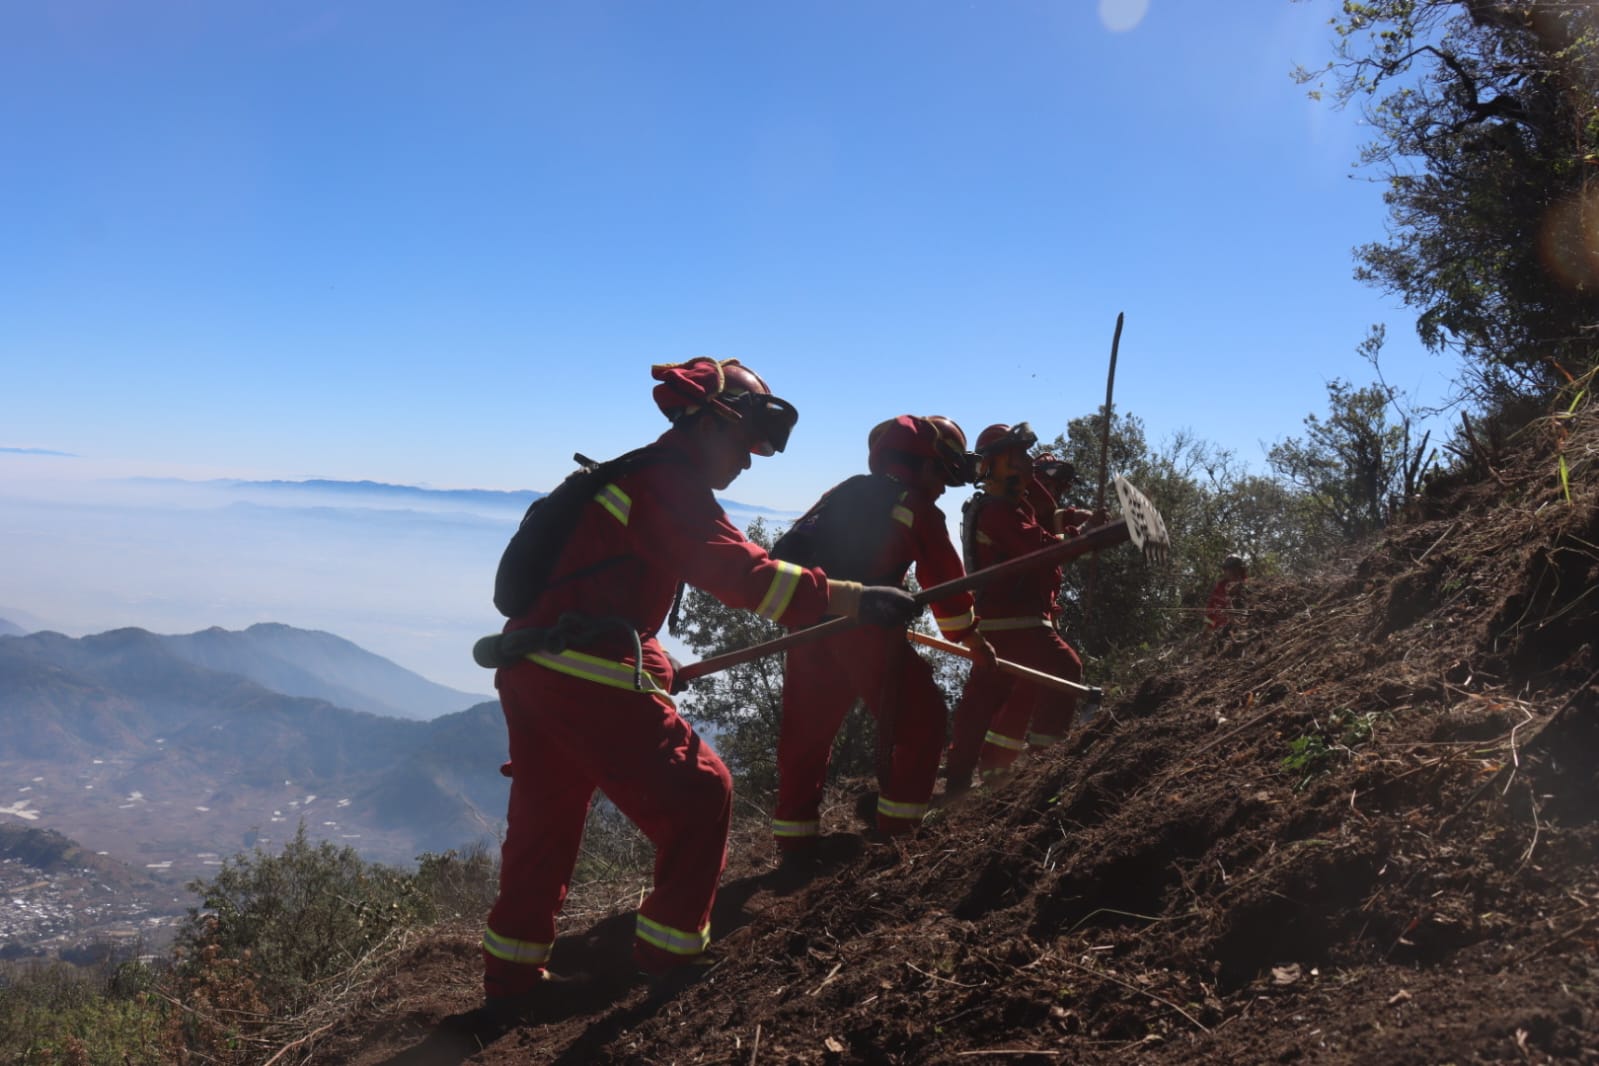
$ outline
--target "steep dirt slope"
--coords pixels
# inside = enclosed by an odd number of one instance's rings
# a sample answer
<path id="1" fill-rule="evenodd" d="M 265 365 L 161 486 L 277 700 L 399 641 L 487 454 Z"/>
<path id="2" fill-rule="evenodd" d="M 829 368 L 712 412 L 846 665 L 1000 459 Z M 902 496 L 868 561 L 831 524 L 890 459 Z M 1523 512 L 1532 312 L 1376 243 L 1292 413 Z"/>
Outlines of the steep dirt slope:
<path id="1" fill-rule="evenodd" d="M 1531 448 L 1517 461 L 1305 583 L 1255 587 L 1244 632 L 1219 644 L 1200 634 L 1162 653 L 1142 687 L 1124 694 L 1062 748 L 1030 760 L 1009 780 L 941 810 L 909 846 L 870 845 L 852 833 L 847 798 L 828 816 L 837 860 L 829 877 L 787 896 L 761 877 L 771 850 L 759 837 L 737 849 L 714 922 L 722 963 L 700 982 L 665 998 L 618 980 L 598 1001 L 557 1004 L 483 1047 L 444 1032 L 436 1023 L 475 1002 L 478 960 L 469 935 L 429 942 L 298 1055 L 330 1063 L 978 1063 L 1354 1063 L 1599 1062 L 1599 661 L 1599 502 L 1590 461 L 1564 503 L 1548 451 Z M 624 974 L 631 921 L 624 904 L 612 918 L 568 918 L 557 967 Z M 1593 431 L 1567 440 L 1568 456 L 1594 455 Z"/>

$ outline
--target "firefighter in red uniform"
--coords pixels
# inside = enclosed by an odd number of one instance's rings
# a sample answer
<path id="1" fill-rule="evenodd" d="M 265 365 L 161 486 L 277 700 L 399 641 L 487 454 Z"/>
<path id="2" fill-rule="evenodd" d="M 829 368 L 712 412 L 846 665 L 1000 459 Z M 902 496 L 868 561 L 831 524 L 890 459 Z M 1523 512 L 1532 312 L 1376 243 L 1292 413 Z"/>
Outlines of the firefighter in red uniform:
<path id="1" fill-rule="evenodd" d="M 1042 524 L 1046 524 L 1051 531 L 1066 536 L 1074 536 L 1093 516 L 1091 511 L 1065 505 L 1064 499 L 1075 483 L 1076 477 L 1075 465 L 1069 460 L 1058 459 L 1052 453 L 1044 452 L 1032 458 L 1033 478 L 1028 487 L 1027 499 Z"/>
<path id="2" fill-rule="evenodd" d="M 630 468 L 586 503 L 542 595 L 505 628 L 557 627 L 563 616 L 604 620 L 585 642 L 533 653 L 495 674 L 508 729 L 513 777 L 499 889 L 482 942 L 487 1022 L 503 1021 L 537 1002 L 593 793 L 598 787 L 655 845 L 654 888 L 637 910 L 633 955 L 640 969 L 655 975 L 700 960 L 710 941 L 709 914 L 725 860 L 731 808 L 731 778 L 720 759 L 676 712 L 672 699 L 673 665 L 656 637 L 681 580 L 780 623 L 800 625 L 842 613 L 887 626 L 907 624 L 917 608 L 906 592 L 829 580 L 824 573 L 771 558 L 734 528 L 713 496 L 749 467 L 751 455 L 782 451 L 797 414 L 745 366 L 704 357 L 682 364 L 654 366 L 654 401 L 673 424 L 652 446 L 659 460 Z"/>
<path id="3" fill-rule="evenodd" d="M 1219 635 L 1227 633 L 1243 612 L 1243 587 L 1248 577 L 1247 564 L 1241 556 L 1232 553 L 1223 560 L 1221 576 L 1213 587 L 1208 597 L 1206 607 L 1206 620 L 1208 629 Z"/>
<path id="4" fill-rule="evenodd" d="M 773 829 L 786 871 L 803 872 L 814 861 L 820 834 L 819 811 L 833 740 L 848 711 L 860 699 L 877 719 L 880 733 L 891 739 L 891 762 L 881 766 L 875 818 L 878 831 L 890 836 L 911 833 L 926 815 L 945 741 L 946 704 L 929 667 L 897 630 L 853 630 L 792 648 L 787 654 L 778 760 L 779 786 Z M 950 539 L 944 514 L 934 503 L 947 487 L 969 483 L 972 463 L 961 428 L 948 418 L 903 415 L 877 425 L 869 434 L 868 474 L 857 475 L 832 488 L 774 545 L 774 555 L 823 568 L 827 573 L 873 585 L 900 585 L 913 563 L 918 581 L 924 589 L 961 577 L 965 571 Z M 931 604 L 935 621 L 946 639 L 961 642 L 992 664 L 994 653 L 977 630 L 971 592 L 961 591 Z"/>
<path id="5" fill-rule="evenodd" d="M 1058 459 L 1051 452 L 1042 452 L 1032 458 L 1033 476 L 1028 485 L 1026 498 L 1041 526 L 1066 538 L 1075 537 L 1093 517 L 1093 512 L 1064 504 L 1065 496 L 1075 484 L 1076 475 L 1075 466 L 1071 461 Z M 1056 598 L 1051 602 L 1050 617 L 1052 625 L 1060 616 L 1062 607 L 1058 587 Z"/>
<path id="6" fill-rule="evenodd" d="M 1040 516 L 1029 499 L 1054 500 L 1044 487 L 1035 488 L 1033 461 L 1029 453 L 1037 438 L 1026 423 L 988 426 L 976 441 L 982 490 L 969 501 L 963 516 L 963 538 L 968 568 L 976 571 L 1057 543 L 1056 526 L 1075 536 L 1077 529 L 1069 520 L 1086 518 L 1083 513 L 1044 505 L 1050 513 Z M 947 769 L 947 793 L 958 794 L 969 788 L 974 767 L 987 779 L 1011 765 L 1025 747 L 1046 747 L 1064 739 L 1075 719 L 1076 695 L 1018 683 L 1014 677 L 979 663 L 972 670 L 955 713 Z M 1082 665 L 1075 651 L 1061 639 L 1052 623 L 1062 574 L 1058 566 L 1049 572 L 1030 572 L 982 585 L 975 594 L 981 629 L 999 657 L 1078 683 L 1083 678 Z"/>

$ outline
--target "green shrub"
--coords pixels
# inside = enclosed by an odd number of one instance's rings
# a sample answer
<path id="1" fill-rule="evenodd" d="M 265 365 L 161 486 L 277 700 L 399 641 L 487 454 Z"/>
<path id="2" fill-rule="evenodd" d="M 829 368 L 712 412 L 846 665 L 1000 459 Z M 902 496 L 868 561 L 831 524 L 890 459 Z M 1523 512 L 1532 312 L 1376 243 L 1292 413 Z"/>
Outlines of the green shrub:
<path id="1" fill-rule="evenodd" d="M 329 982 L 377 956 L 400 932 L 463 918 L 480 921 L 492 904 L 497 890 L 498 852 L 482 844 L 420 857 L 415 874 L 365 861 L 352 849 L 308 841 L 303 824 L 279 855 L 254 851 L 227 860 L 214 878 L 188 885 L 202 902 L 191 910 L 169 960 L 151 967 L 122 950 L 87 950 L 95 966 L 24 962 L 0 966 L 0 1062 L 9 1066 L 71 1066 L 102 1063 L 142 1066 L 188 1061 L 220 1066 L 243 1066 L 260 1060 L 263 1050 L 280 1045 L 283 1023 L 327 997 Z"/>
<path id="2" fill-rule="evenodd" d="M 441 854 L 425 853 L 418 857 L 419 868 L 415 876 L 416 892 L 422 902 L 425 920 L 434 922 L 458 919 L 481 920 L 493 905 L 497 894 L 499 866 L 498 852 L 480 841 L 461 850 L 451 849 Z"/>
<path id="3" fill-rule="evenodd" d="M 188 923 L 179 936 L 180 970 L 190 977 L 195 967 L 233 960 L 243 963 L 263 998 L 275 1012 L 298 1009 L 317 980 L 348 970 L 397 928 L 421 924 L 430 904 L 418 892 L 416 879 L 403 871 L 365 862 L 353 848 L 308 842 L 303 824 L 278 856 L 257 851 L 227 860 L 214 880 L 194 882 L 188 887 L 202 899 L 201 906 L 190 909 Z"/>
<path id="4" fill-rule="evenodd" d="M 170 1063 L 174 1060 L 167 1003 L 147 992 L 157 978 L 154 968 L 132 961 L 85 969 L 58 962 L 8 967 L 0 986 L 0 1061 L 18 1066 L 109 1063 L 143 1066 Z"/>
<path id="5" fill-rule="evenodd" d="M 1324 727 L 1317 723 L 1317 729 L 1296 738 L 1289 743 L 1289 754 L 1279 761 L 1281 768 L 1299 778 L 1295 788 L 1303 788 L 1315 775 L 1330 770 L 1338 755 L 1353 756 L 1355 749 L 1371 740 L 1379 714 L 1375 711 L 1358 713 L 1349 708 L 1343 708 L 1332 715 Z"/>

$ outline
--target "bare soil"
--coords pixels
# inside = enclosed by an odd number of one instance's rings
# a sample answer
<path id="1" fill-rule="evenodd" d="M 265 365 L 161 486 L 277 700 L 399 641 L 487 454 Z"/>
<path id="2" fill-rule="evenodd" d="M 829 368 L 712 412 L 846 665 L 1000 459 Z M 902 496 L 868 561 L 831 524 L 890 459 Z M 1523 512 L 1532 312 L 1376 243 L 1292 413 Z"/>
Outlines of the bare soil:
<path id="1" fill-rule="evenodd" d="M 1576 476 L 1567 502 L 1556 474 L 1552 435 L 1536 432 L 1484 480 L 1427 501 L 1427 512 L 1301 582 L 1252 582 L 1247 624 L 1220 641 L 1198 632 L 1145 664 L 1145 682 L 1108 698 L 1104 711 L 1063 746 L 1025 761 L 1010 779 L 949 804 L 908 845 L 871 844 L 856 832 L 847 792 L 827 815 L 831 868 L 808 887 L 784 894 L 770 879 L 772 848 L 758 833 L 737 841 L 713 922 L 720 963 L 698 982 L 667 995 L 627 981 L 631 911 L 567 916 L 556 968 L 596 976 L 597 988 L 556 996 L 519 1026 L 485 1044 L 439 1024 L 478 1002 L 479 960 L 472 935 L 442 936 L 420 946 L 322 1032 L 279 1060 L 345 1064 L 836 1063 L 1599 1063 L 1599 502 L 1593 426 L 1563 439 Z"/>

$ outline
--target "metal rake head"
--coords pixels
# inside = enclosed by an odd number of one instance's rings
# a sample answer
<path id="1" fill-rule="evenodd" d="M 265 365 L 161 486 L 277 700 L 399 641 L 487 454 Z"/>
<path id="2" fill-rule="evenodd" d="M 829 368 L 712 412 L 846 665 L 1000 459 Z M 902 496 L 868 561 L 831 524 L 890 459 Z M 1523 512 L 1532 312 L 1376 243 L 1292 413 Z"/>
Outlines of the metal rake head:
<path id="1" fill-rule="evenodd" d="M 1121 509 L 1132 543 L 1142 551 L 1147 561 L 1153 564 L 1164 564 L 1169 558 L 1170 538 L 1163 519 L 1151 501 L 1118 474 L 1114 482 Z"/>

